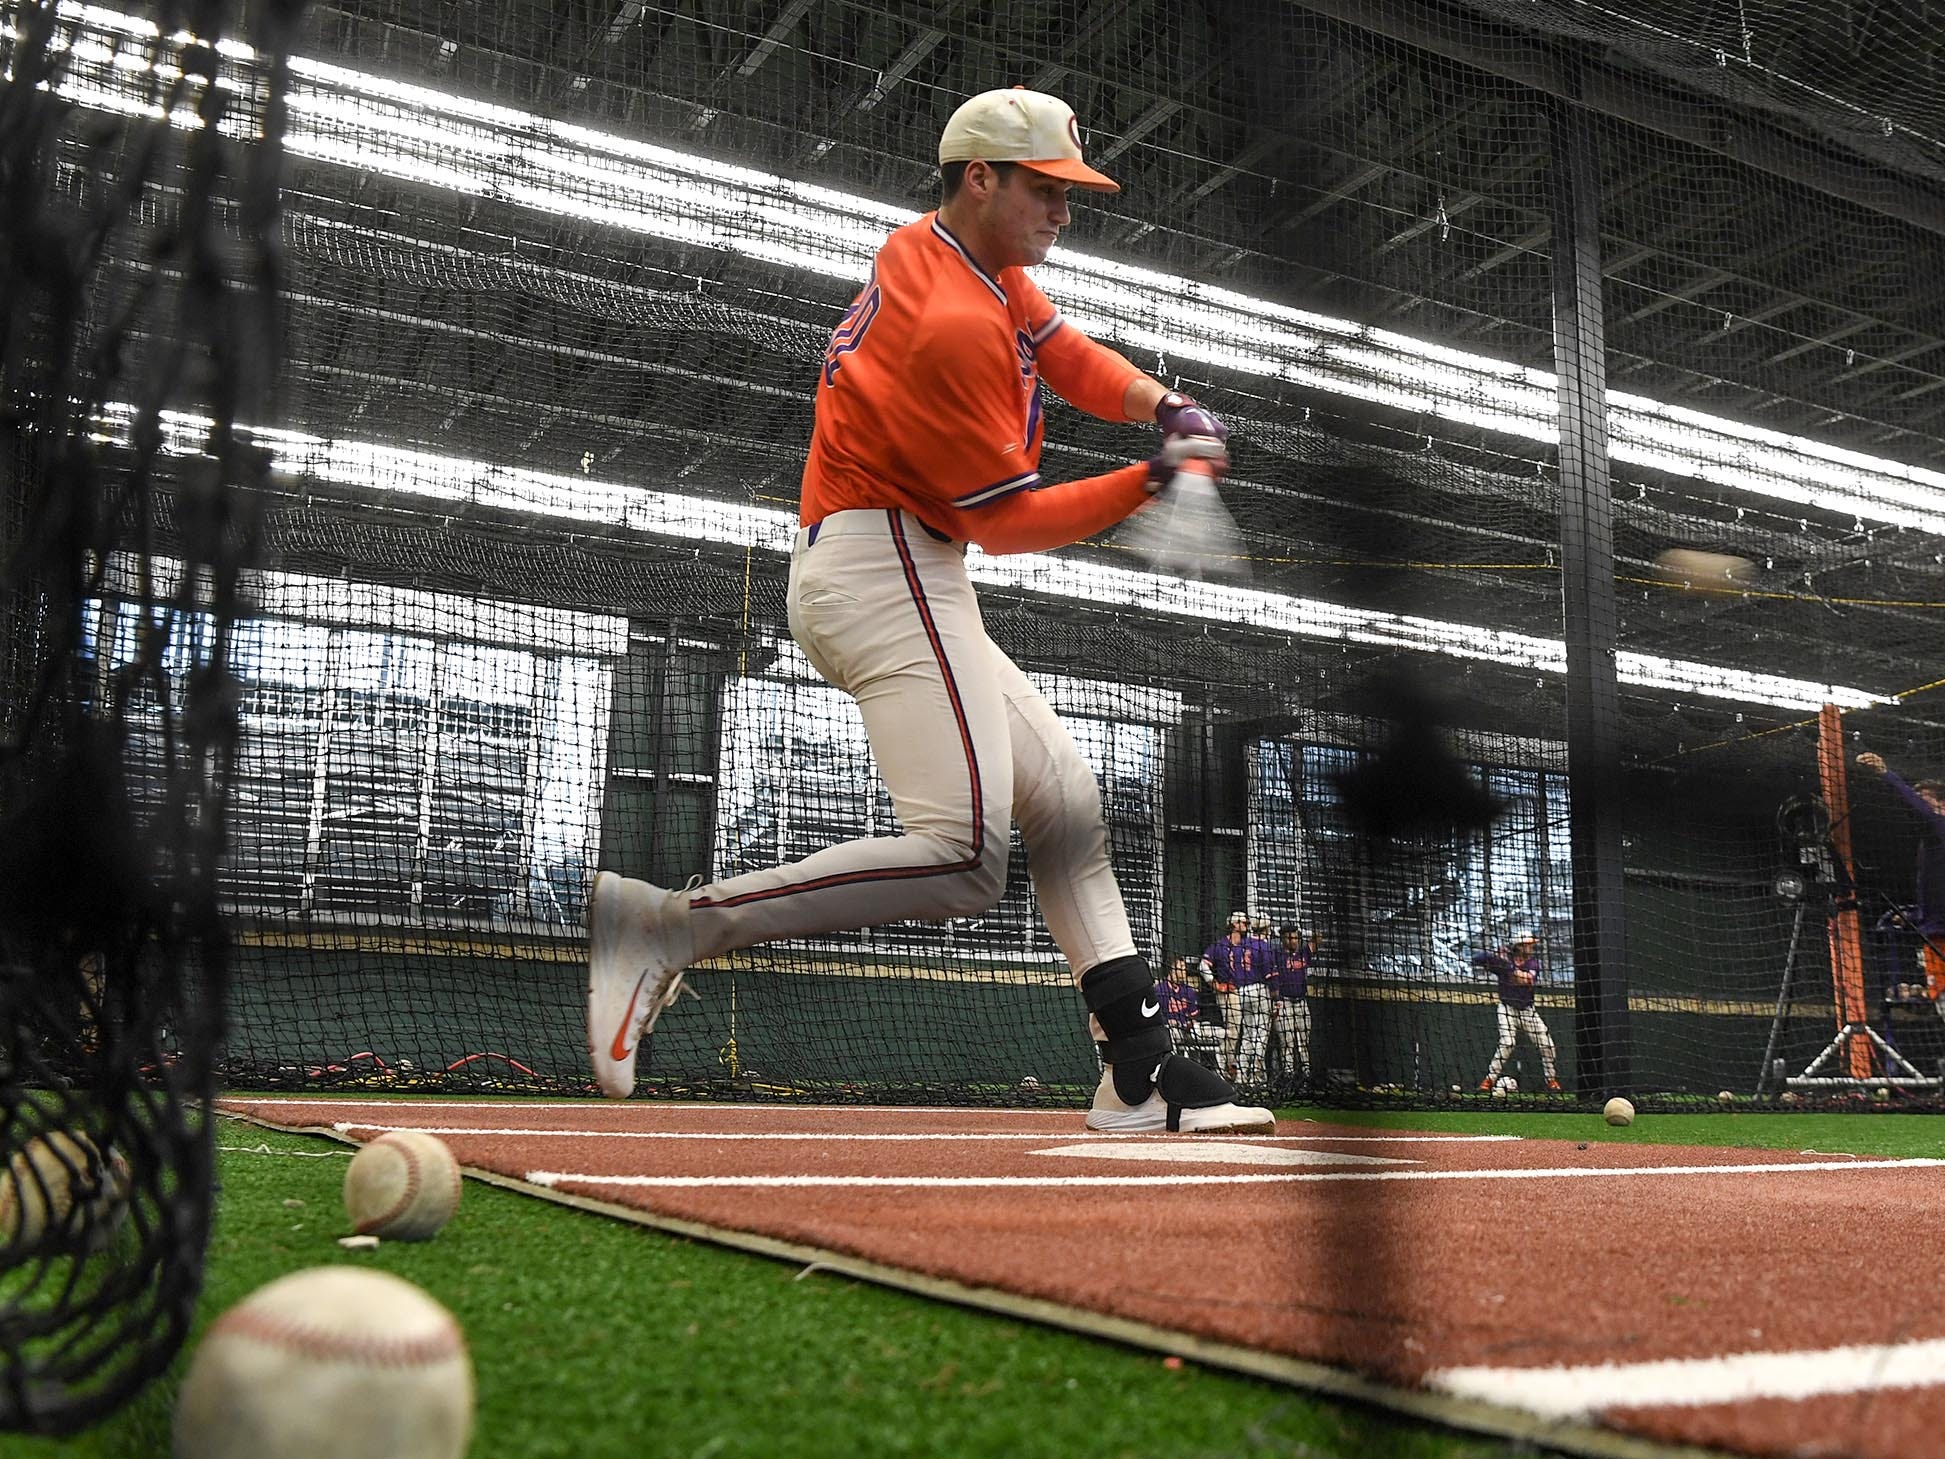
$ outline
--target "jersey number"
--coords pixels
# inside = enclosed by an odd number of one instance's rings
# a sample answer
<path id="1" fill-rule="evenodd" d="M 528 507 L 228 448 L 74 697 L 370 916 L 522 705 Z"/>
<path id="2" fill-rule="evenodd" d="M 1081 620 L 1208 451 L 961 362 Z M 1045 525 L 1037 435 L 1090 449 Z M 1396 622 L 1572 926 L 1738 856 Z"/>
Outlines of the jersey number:
<path id="1" fill-rule="evenodd" d="M 831 387 L 840 368 L 842 356 L 858 349 L 881 307 L 880 287 L 873 283 L 852 305 L 833 332 L 824 360 L 823 383 Z"/>

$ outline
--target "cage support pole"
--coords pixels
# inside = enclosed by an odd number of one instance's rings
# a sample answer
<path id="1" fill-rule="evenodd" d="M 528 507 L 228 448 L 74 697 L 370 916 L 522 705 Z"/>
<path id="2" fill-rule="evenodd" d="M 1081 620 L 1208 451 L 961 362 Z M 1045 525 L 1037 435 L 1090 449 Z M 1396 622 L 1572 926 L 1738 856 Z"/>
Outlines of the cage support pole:
<path id="1" fill-rule="evenodd" d="M 1591 118 L 1571 102 L 1548 102 L 1552 149 L 1554 340 L 1559 412 L 1559 518 L 1566 673 L 1565 685 L 1571 846 L 1577 1092 L 1585 1098 L 1630 1093 L 1633 1075 L 1628 1027 L 1622 853 L 1618 800 L 1620 752 L 1612 514 L 1605 409 L 1606 383 L 1600 240 L 1600 160 Z"/>
<path id="2" fill-rule="evenodd" d="M 1854 889 L 1851 829 L 1841 710 L 1827 703 L 1819 714 L 1818 759 L 1820 790 L 1829 814 L 1831 847 L 1838 861 L 1840 883 L 1848 890 L 1827 922 L 1836 1022 L 1847 1047 L 1847 1074 L 1855 1080 L 1871 1076 L 1871 1045 L 1862 1037 L 1847 1037 L 1853 1030 L 1867 1028 L 1860 916 Z"/>

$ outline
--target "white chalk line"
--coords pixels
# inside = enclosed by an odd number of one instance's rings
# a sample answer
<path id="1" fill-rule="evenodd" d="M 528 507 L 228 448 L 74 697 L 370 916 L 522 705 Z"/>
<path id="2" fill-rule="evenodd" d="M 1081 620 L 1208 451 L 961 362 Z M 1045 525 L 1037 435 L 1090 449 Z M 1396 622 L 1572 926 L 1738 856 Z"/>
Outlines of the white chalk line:
<path id="1" fill-rule="evenodd" d="M 754 1132 L 603 1130 L 578 1128 L 449 1126 L 336 1120 L 328 1127 L 335 1131 L 405 1131 L 444 1136 L 465 1136 L 655 1140 L 724 1142 L 747 1141 L 948 1142 L 991 1141 L 1027 1142 L 1066 1138 L 1100 1138 L 1167 1145 L 1185 1137 L 1167 1132 L 1118 1134 L 1095 1131 L 928 1132 L 865 1133 L 816 1131 Z M 1241 1140 L 1316 1143 L 1370 1142 L 1374 1143 L 1515 1141 L 1514 1136 L 1411 1136 L 1381 1137 L 1278 1134 L 1222 1137 Z"/>
<path id="2" fill-rule="evenodd" d="M 1593 1418 L 1608 1409 L 1671 1406 L 1684 1407 L 1945 1385 L 1945 1339 L 1894 1344 L 1849 1346 L 1815 1351 L 1746 1353 L 1696 1359 L 1673 1359 L 1624 1364 L 1537 1368 L 1457 1367 L 1432 1371 L 1424 1380 L 1427 1387 L 1452 1394 L 1517 1407 L 1557 1420 Z"/>
<path id="3" fill-rule="evenodd" d="M 1229 1139 L 1180 1139 L 1171 1143 L 1143 1142 L 1131 1144 L 1113 1138 L 1089 1140 L 1079 1144 L 1044 1146 L 1023 1152 L 1030 1156 L 1086 1159 L 1095 1161 L 1217 1165 L 1378 1167 L 1416 1164 L 1404 1157 L 1361 1154 L 1351 1152 L 1259 1143 L 1255 1138 L 1244 1141 Z"/>
<path id="4" fill-rule="evenodd" d="M 597 1175 L 539 1170 L 526 1173 L 524 1180 L 549 1188 L 565 1183 L 613 1188 L 648 1189 L 871 1188 L 916 1188 L 925 1189 L 1137 1187 L 1391 1181 L 1585 1179 L 1776 1174 L 1813 1174 L 1821 1172 L 1934 1168 L 1945 1164 L 1940 1159 L 1902 1159 L 1898 1160 L 1595 1168 L 1581 1167 L 1517 1169 L 1374 1171 L 1184 1175 L 1025 1177 L 995 1176 L 839 1176 L 811 1175 L 725 1176 L 661 1176 Z"/>

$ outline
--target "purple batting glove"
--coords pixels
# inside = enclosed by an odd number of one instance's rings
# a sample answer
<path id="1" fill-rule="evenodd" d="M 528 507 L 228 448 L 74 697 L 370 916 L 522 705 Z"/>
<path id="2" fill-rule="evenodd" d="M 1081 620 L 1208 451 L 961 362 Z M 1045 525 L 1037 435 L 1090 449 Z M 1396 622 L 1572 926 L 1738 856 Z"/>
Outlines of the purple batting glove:
<path id="1" fill-rule="evenodd" d="M 1229 429 L 1204 407 L 1181 392 L 1169 392 L 1163 396 L 1156 406 L 1156 420 L 1165 436 L 1184 435 L 1213 437 L 1219 440 L 1226 440 Z"/>
<path id="2" fill-rule="evenodd" d="M 1220 440 L 1211 436 L 1171 436 L 1165 438 L 1162 449 L 1146 463 L 1149 472 L 1148 489 L 1152 495 L 1165 490 L 1180 470 L 1190 461 L 1204 462 L 1210 475 L 1220 476 L 1227 472 L 1230 464 L 1226 449 Z"/>

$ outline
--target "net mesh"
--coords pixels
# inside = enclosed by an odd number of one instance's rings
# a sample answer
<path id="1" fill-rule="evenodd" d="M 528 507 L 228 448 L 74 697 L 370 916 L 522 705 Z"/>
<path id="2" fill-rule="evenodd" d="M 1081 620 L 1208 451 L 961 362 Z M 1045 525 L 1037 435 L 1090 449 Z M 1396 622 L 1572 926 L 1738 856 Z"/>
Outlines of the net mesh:
<path id="1" fill-rule="evenodd" d="M 1829 929 L 1842 903 L 1910 904 L 1921 821 L 1872 776 L 1855 785 L 1847 865 L 1784 895 L 1776 880 L 1821 848 L 1781 807 L 1821 797 L 1819 707 L 1842 705 L 1846 756 L 1876 748 L 1909 780 L 1935 769 L 1941 576 L 1939 240 L 1917 185 L 1939 161 L 1924 87 L 1890 84 L 1866 58 L 1919 24 L 1896 6 L 1658 6 L 1038 5 L 442 6 L 377 1 L 310 7 L 291 70 L 290 170 L 279 223 L 288 354 L 279 412 L 249 435 L 270 457 L 261 558 L 231 652 L 242 691 L 233 834 L 219 880 L 235 939 L 233 1082 L 585 1090 L 581 917 L 596 866 L 670 883 L 774 864 L 894 824 L 853 707 L 806 664 L 784 628 L 784 579 L 818 356 L 886 232 L 935 202 L 938 127 L 965 95 L 1015 81 L 1063 94 L 1122 193 L 1090 201 L 1038 281 L 1072 321 L 1231 423 L 1247 582 L 1170 580 L 1113 536 L 1042 558 L 971 558 L 991 636 L 1043 686 L 1096 771 L 1138 944 L 1159 970 L 1183 957 L 1201 1009 L 1182 1037 L 1259 1088 L 1427 1100 L 1509 1077 L 1526 1098 L 1549 1074 L 1525 1019 L 1496 1069 L 1507 989 L 1528 991 L 1566 1093 L 1596 1092 L 1588 1067 L 1624 1010 L 1632 1086 L 1644 1099 L 1746 1094 L 1807 1069 L 1838 1031 Z M 648 1090 L 934 1100 L 1077 1097 L 1097 1075 L 1071 976 L 1046 937 L 1017 846 L 1002 901 L 985 916 L 758 947 L 699 968 L 644 1059 Z M 1603 308 L 1600 486 L 1613 582 L 1570 641 L 1562 547 L 1569 464 L 1557 446 L 1557 121 L 1564 96 L 1582 100 L 1598 269 L 1580 304 Z M 1301 1045 L 1242 1022 L 1231 996 L 1192 975 L 1232 909 L 1315 937 Z M 1595 686 L 1608 644 L 1619 682 L 1595 712 L 1612 747 L 1603 828 L 1616 901 L 1589 904 L 1575 870 L 1570 685 Z M 1866 951 L 1871 1020 L 1935 1078 L 1945 1030 L 1928 998 L 1893 997 L 1917 953 L 1891 928 Z M 1049 401 L 1044 475 L 1075 479 L 1147 453 L 1151 438 Z M 139 616 L 145 589 L 124 574 L 94 601 L 104 644 Z M 1492 956 L 1524 929 L 1539 938 L 1533 982 L 1503 984 Z"/>
<path id="2" fill-rule="evenodd" d="M 294 12 L 271 4 L 251 14 L 217 3 L 159 7 L 106 33 L 63 5 L 6 6 L 0 98 L 0 174 L 9 220 L 1 250 L 0 416 L 0 655 L 8 689 L 0 703 L 0 1428 L 66 1435 L 110 1413 L 167 1366 L 185 1337 L 199 1287 L 211 1202 L 211 1140 L 202 1111 L 213 1093 L 228 971 L 217 883 L 238 719 L 227 668 L 240 567 L 252 539 L 250 502 L 269 461 L 235 426 L 270 419 L 276 277 L 265 235 L 275 215 L 278 70 L 269 59 L 253 93 L 238 89 L 224 46 L 241 34 L 274 59 Z M 89 76 L 117 76 L 114 110 L 89 105 Z M 164 411 L 197 413 L 194 438 L 168 439 Z"/>

